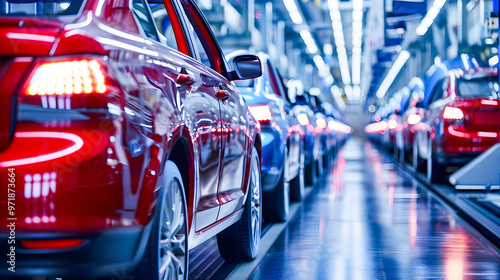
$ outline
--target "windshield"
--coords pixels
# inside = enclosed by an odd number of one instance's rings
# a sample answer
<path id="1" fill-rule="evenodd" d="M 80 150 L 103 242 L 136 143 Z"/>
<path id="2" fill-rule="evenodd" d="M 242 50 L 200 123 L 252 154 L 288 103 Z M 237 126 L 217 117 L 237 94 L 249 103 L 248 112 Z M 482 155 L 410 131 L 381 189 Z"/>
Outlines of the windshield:
<path id="1" fill-rule="evenodd" d="M 499 89 L 498 76 L 490 76 L 486 77 L 468 79 L 464 78 L 459 79 L 457 83 L 458 91 L 458 95 L 464 97 L 491 97 L 489 96 L 497 97 Z"/>
<path id="2" fill-rule="evenodd" d="M 37 1 L 35 0 L 0 0 L 0 16 L 28 16 L 45 17 L 49 16 L 72 15 L 77 15 L 82 7 L 83 0 L 41 0 Z"/>

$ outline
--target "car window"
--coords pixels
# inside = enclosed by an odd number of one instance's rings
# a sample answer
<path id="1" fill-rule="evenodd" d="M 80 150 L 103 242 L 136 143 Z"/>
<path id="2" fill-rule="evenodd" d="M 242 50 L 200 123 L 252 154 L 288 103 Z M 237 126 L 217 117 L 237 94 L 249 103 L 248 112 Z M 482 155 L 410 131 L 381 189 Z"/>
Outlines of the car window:
<path id="1" fill-rule="evenodd" d="M 164 4 L 154 3 L 148 3 L 151 10 L 153 19 L 154 19 L 157 30 L 160 37 L 160 41 L 170 47 L 174 49 L 178 50 L 177 42 L 172 24 L 166 8 Z"/>
<path id="2" fill-rule="evenodd" d="M 133 8 L 133 12 L 139 22 L 140 26 L 142 29 L 146 37 L 156 41 L 160 41 L 154 24 L 150 13 L 149 8 L 145 3 L 144 0 L 133 0 L 132 4 Z"/>
<path id="3" fill-rule="evenodd" d="M 498 76 L 487 76 L 489 77 L 475 78 L 474 79 L 462 78 L 458 79 L 457 84 L 457 91 L 459 96 L 466 97 L 493 97 L 497 98 L 499 90 Z"/>
<path id="4" fill-rule="evenodd" d="M 12 1 L 0 0 L 0 4 L 6 5 L 6 9 L 0 9 L 0 16 L 10 16 L 8 15 L 16 16 L 24 16 L 24 15 L 45 17 L 49 16 L 73 15 L 77 15 L 82 7 L 84 2 L 83 0 L 69 0 L 49 1 L 45 0 L 19 1 Z"/>
<path id="5" fill-rule="evenodd" d="M 270 72 L 270 81 L 273 92 L 277 95 L 281 96 L 281 94 L 283 91 L 281 87 L 280 81 L 278 80 L 279 78 L 277 72 L 274 68 L 272 64 L 268 61 L 267 63 L 268 69 L 269 74 Z"/>
<path id="6" fill-rule="evenodd" d="M 430 103 L 432 103 L 438 100 L 443 98 L 448 84 L 447 81 L 447 79 L 444 79 L 440 81 L 432 93 L 432 97 Z"/>
<path id="7" fill-rule="evenodd" d="M 195 53 L 196 51 L 198 57 L 197 58 L 200 62 L 209 67 L 213 68 L 212 65 L 211 61 L 204 46 L 197 33 L 191 24 L 192 23 L 188 23 L 189 28 L 193 38 L 195 46 Z"/>
<path id="8" fill-rule="evenodd" d="M 189 22 L 188 23 L 192 31 L 194 43 L 197 50 L 198 55 L 197 59 L 214 70 L 222 74 L 225 70 L 224 65 L 224 60 L 219 47 L 213 36 L 212 32 L 209 28 L 205 19 L 201 15 L 195 6 L 194 6 L 187 0 L 181 0 L 182 5 L 186 16 Z"/>

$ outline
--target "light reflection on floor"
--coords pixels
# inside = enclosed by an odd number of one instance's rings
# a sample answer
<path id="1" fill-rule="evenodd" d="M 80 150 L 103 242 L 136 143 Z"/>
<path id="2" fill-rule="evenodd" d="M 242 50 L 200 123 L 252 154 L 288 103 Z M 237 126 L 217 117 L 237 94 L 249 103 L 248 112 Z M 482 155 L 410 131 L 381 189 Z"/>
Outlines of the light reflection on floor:
<path id="1" fill-rule="evenodd" d="M 388 278 L 399 279 L 435 278 L 448 279 L 500 279 L 500 257 L 490 244 L 476 235 L 471 228 L 428 194 L 426 190 L 418 186 L 416 180 L 403 173 L 368 143 L 356 138 L 351 138 L 340 153 L 335 167 L 326 181 L 320 184 L 317 190 L 303 206 L 271 249 L 250 279 L 384 279 Z"/>

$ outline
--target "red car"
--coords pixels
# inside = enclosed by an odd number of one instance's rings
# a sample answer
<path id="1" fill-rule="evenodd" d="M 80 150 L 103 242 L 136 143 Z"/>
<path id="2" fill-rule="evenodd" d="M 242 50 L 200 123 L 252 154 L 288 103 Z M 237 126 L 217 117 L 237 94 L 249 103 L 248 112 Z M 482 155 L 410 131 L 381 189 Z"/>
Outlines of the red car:
<path id="1" fill-rule="evenodd" d="M 449 71 L 447 76 L 441 83 L 441 88 L 446 90 L 435 92 L 421 122 L 430 125 L 426 137 L 429 141 L 418 145 L 427 145 L 427 176 L 429 181 L 435 181 L 441 178 L 447 166 L 461 166 L 500 141 L 500 113 L 498 73 L 498 68 L 480 69 L 468 72 L 457 70 Z"/>
<path id="2" fill-rule="evenodd" d="M 0 278 L 38 275 L 69 278 L 115 277 L 119 275 L 136 275 L 140 279 L 186 279 L 189 250 L 217 234 L 221 256 L 233 260 L 255 258 L 259 245 L 262 218 L 260 174 L 261 156 L 260 125 L 250 114 L 242 97 L 231 81 L 259 77 L 262 72 L 258 56 L 240 55 L 227 62 L 206 20 L 192 0 L 150 0 L 24 1 L 0 0 L 0 27 L 0 171 L 3 189 L 0 198 L 2 225 L 0 248 L 2 252 L 10 252 L 9 262 L 2 261 Z"/>

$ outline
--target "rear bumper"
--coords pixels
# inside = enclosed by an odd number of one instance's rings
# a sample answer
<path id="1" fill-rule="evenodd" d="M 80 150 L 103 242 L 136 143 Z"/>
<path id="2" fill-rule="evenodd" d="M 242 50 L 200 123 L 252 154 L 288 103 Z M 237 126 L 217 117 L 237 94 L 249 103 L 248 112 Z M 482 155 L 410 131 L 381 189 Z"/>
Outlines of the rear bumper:
<path id="1" fill-rule="evenodd" d="M 474 155 L 480 154 L 488 149 L 492 146 L 500 141 L 499 135 L 500 131 L 468 131 L 461 126 L 448 126 L 444 131 L 443 136 L 437 141 L 436 152 L 447 154 L 451 157 L 460 156 L 469 154 Z"/>
<path id="2" fill-rule="evenodd" d="M 143 227 L 133 227 L 113 229 L 94 234 L 62 233 L 23 233 L 19 232 L 16 236 L 16 250 L 15 273 L 9 271 L 10 264 L 6 262 L 0 262 L 0 278 L 18 276 L 34 276 L 67 277 L 71 279 L 86 278 L 111 278 L 119 276 L 134 275 L 136 269 L 140 262 L 146 246 L 149 235 L 149 226 Z M 78 238 L 85 239 L 84 243 L 76 247 L 67 249 L 28 249 L 23 247 L 20 241 L 28 240 L 67 239 L 70 238 Z M 7 252 L 10 246 L 5 242 L 1 242 L 0 247 L 2 252 Z M 7 240 L 6 233 L 2 232 L 1 241 Z"/>

